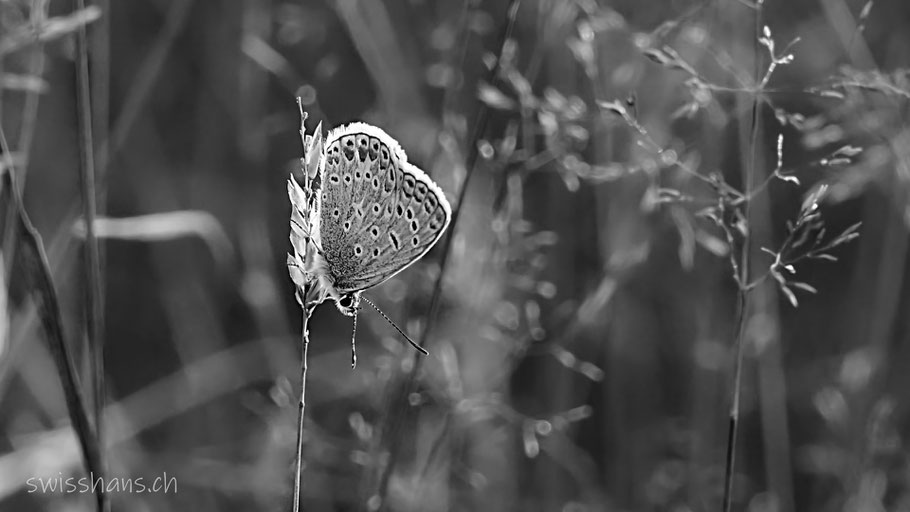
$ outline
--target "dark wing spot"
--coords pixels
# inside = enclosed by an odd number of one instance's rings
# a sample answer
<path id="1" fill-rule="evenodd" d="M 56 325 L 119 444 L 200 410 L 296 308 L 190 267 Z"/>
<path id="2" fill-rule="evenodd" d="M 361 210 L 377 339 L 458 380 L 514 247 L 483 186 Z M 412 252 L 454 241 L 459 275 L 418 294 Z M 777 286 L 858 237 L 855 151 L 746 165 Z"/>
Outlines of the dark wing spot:
<path id="1" fill-rule="evenodd" d="M 345 221 L 343 225 L 343 228 L 345 232 L 349 231 L 349 230 L 351 226 L 351 222 L 349 221 Z"/>
<path id="2" fill-rule="evenodd" d="M 419 245 L 420 241 L 418 236 L 414 236 L 411 241 L 413 246 L 413 247 L 417 247 Z"/>
<path id="3" fill-rule="evenodd" d="M 416 186 L 416 193 L 415 197 L 418 201 L 422 201 L 427 195 L 428 189 L 426 184 L 422 182 L 418 182 Z"/>
<path id="4" fill-rule="evenodd" d="M 371 235 L 374 239 L 378 237 L 379 235 L 379 228 L 374 225 L 371 229 L 370 231 Z"/>
<path id="5" fill-rule="evenodd" d="M 372 186 L 374 190 L 378 190 L 380 185 L 380 181 L 378 177 L 377 178 L 373 178 L 372 182 Z"/>
<path id="6" fill-rule="evenodd" d="M 375 160 L 379 154 L 379 150 L 380 144 L 378 139 L 372 138 L 370 140 L 369 156 L 371 160 Z"/>
<path id="7" fill-rule="evenodd" d="M 387 168 L 390 162 L 390 157 L 388 147 L 382 146 L 380 153 L 380 167 L 384 169 Z"/>
<path id="8" fill-rule="evenodd" d="M 349 175 L 345 175 L 344 180 L 346 183 L 350 184 L 352 180 L 351 176 Z"/>
<path id="9" fill-rule="evenodd" d="M 353 160 L 355 152 L 355 142 L 353 138 L 349 136 L 344 138 L 343 145 L 343 152 L 347 160 Z"/>
<path id="10" fill-rule="evenodd" d="M 357 135 L 357 147 L 358 155 L 361 161 L 365 161 L 367 157 L 368 145 L 368 139 L 366 135 Z"/>
<path id="11" fill-rule="evenodd" d="M 413 176 L 406 174 L 405 176 L 403 189 L 405 194 L 408 196 L 412 196 L 414 192 L 415 188 L 415 180 Z"/>
<path id="12" fill-rule="evenodd" d="M 338 175 L 333 173 L 334 174 L 330 175 L 329 179 L 331 183 L 338 184 L 340 181 L 340 177 L 339 179 Z"/>
<path id="13" fill-rule="evenodd" d="M 378 257 L 380 254 L 380 249 L 377 247 L 375 247 L 372 252 L 373 257 Z"/>
<path id="14" fill-rule="evenodd" d="M 394 189 L 395 185 L 394 178 L 394 172 L 388 172 L 388 179 L 386 179 L 384 184 L 383 189 L 386 193 L 390 193 Z"/>
<path id="15" fill-rule="evenodd" d="M 389 234 L 389 238 L 391 243 L 397 251 L 400 247 L 400 242 L 397 236 L 394 231 L 390 231 Z"/>
<path id="16" fill-rule="evenodd" d="M 419 225 L 417 221 L 416 220 L 412 220 L 411 223 L 411 230 L 416 233 L 419 229 Z"/>
<path id="17" fill-rule="evenodd" d="M 323 192 L 322 195 L 322 201 L 324 202 L 328 201 L 328 196 L 326 192 Z"/>
<path id="18" fill-rule="evenodd" d="M 361 245 L 359 244 L 355 244 L 354 248 L 354 252 L 355 256 L 359 256 L 363 253 L 363 249 Z"/>
<path id="19" fill-rule="evenodd" d="M 360 171 L 356 171 L 355 174 L 355 178 L 356 180 L 360 180 L 362 176 L 362 175 Z"/>
<path id="20" fill-rule="evenodd" d="M 432 194 L 428 194 L 423 204 L 424 209 L 427 214 L 431 214 L 435 209 L 437 205 L 437 201 L 436 197 Z"/>
<path id="21" fill-rule="evenodd" d="M 338 218 L 340 215 L 340 210 L 337 208 L 335 208 L 332 213 L 332 216 L 336 218 Z"/>
<path id="22" fill-rule="evenodd" d="M 379 204 L 374 203 L 372 208 L 374 215 L 378 215 L 379 214 L 381 209 L 379 205 Z"/>
<path id="23" fill-rule="evenodd" d="M 396 214 L 399 216 L 403 215 L 404 211 L 402 206 L 400 205 L 402 204 L 398 204 L 396 207 Z"/>
<path id="24" fill-rule="evenodd" d="M 411 218 L 412 220 L 414 216 L 414 212 L 412 208 L 412 207 L 409 206 L 406 211 L 406 218 L 410 220 Z"/>

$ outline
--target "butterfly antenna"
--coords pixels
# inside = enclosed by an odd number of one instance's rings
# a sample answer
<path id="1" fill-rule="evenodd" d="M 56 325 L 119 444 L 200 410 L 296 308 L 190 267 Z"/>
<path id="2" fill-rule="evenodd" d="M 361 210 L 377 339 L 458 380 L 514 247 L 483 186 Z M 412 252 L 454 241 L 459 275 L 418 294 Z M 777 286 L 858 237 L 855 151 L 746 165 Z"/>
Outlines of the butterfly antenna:
<path id="1" fill-rule="evenodd" d="M 415 342 L 406 334 L 384 313 L 373 303 L 368 299 L 362 296 L 361 298 L 371 306 L 391 325 L 410 343 L 412 347 L 413 347 L 424 355 L 429 355 L 429 353 L 422 347 Z"/>
<path id="2" fill-rule="evenodd" d="M 356 346 L 355 339 L 356 341 L 357 319 L 357 313 L 353 317 L 353 329 L 351 341 L 351 350 L 352 360 L 351 358 L 352 369 L 356 368 L 357 357 L 356 354 Z"/>

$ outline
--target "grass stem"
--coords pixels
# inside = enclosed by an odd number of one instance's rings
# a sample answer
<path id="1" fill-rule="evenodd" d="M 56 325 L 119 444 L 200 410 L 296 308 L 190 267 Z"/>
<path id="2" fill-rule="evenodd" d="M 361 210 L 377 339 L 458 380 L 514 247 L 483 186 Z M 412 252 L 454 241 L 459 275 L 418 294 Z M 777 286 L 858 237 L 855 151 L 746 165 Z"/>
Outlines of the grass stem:
<path id="1" fill-rule="evenodd" d="M 15 261 L 11 263 L 15 272 L 21 273 L 37 307 L 39 315 L 62 386 L 67 410 L 82 451 L 86 472 L 104 481 L 105 472 L 103 467 L 99 442 L 91 420 L 71 352 L 65 340 L 62 316 L 58 296 L 53 281 L 46 253 L 40 235 L 32 224 L 22 202 L 20 190 L 15 178 L 15 171 L 11 157 L 11 152 L 1 125 L 0 126 L 0 148 L 7 160 L 7 169 L 2 175 L 2 190 L 7 189 L 15 218 L 16 241 L 21 244 L 21 249 L 15 253 Z M 94 489 L 99 512 L 108 510 L 109 502 L 103 486 L 99 486 Z"/>
<path id="2" fill-rule="evenodd" d="M 99 445 L 103 445 L 103 412 L 105 404 L 105 370 L 103 333 L 104 327 L 101 281 L 101 270 L 98 241 L 95 235 L 96 203 L 95 184 L 95 167 L 90 79 L 89 70 L 88 42 L 85 25 L 78 27 L 76 35 L 76 63 L 77 69 L 76 82 L 77 106 L 79 127 L 80 185 L 84 223 L 86 230 L 84 241 L 84 266 L 86 281 L 86 331 L 92 362 L 93 377 L 92 382 L 95 431 Z M 85 0 L 74 0 L 74 8 L 79 11 L 85 10 Z M 109 503 L 99 503 L 101 510 L 109 510 Z M 100 464 L 104 467 L 104 457 L 102 452 Z"/>
<path id="3" fill-rule="evenodd" d="M 737 330 L 734 349 L 735 357 L 731 407 L 729 411 L 728 420 L 727 445 L 725 461 L 724 484 L 724 489 L 722 509 L 725 512 L 730 512 L 732 506 L 733 482 L 736 454 L 735 447 L 738 433 L 743 360 L 743 347 L 746 328 L 746 313 L 748 290 L 741 288 L 738 293 L 737 318 L 736 322 Z"/>
<path id="4" fill-rule="evenodd" d="M 744 350 L 749 319 L 749 295 L 753 288 L 748 285 L 751 279 L 750 264 L 751 243 L 753 230 L 750 228 L 744 235 L 740 255 L 740 272 L 738 282 L 738 298 L 736 327 L 737 333 L 734 345 L 735 360 L 732 387 L 732 395 L 728 418 L 728 429 L 724 476 L 724 486 L 722 508 L 723 512 L 730 512 L 732 508 L 736 455 L 736 448 L 738 435 Z M 755 92 L 752 101 L 748 145 L 750 153 L 748 159 L 744 164 L 743 192 L 745 197 L 751 198 L 756 168 L 760 126 L 759 111 L 761 90 Z M 754 26 L 753 43 L 755 55 L 755 74 L 756 80 L 761 74 L 760 48 L 758 42 L 761 32 L 761 10 L 757 9 L 754 16 Z M 752 218 L 751 211 L 752 200 L 747 200 L 744 207 L 747 225 L 751 225 Z"/>
<path id="5" fill-rule="evenodd" d="M 305 306 L 302 309 L 303 313 L 302 320 L 302 349 L 300 397 L 298 411 L 298 421 L 297 438 L 295 460 L 295 475 L 293 497 L 293 511 L 298 512 L 300 507 L 301 479 L 303 455 L 305 401 L 308 348 L 309 341 L 308 324 L 309 318 L 312 310 Z M 300 296 L 307 296 L 304 293 Z"/>

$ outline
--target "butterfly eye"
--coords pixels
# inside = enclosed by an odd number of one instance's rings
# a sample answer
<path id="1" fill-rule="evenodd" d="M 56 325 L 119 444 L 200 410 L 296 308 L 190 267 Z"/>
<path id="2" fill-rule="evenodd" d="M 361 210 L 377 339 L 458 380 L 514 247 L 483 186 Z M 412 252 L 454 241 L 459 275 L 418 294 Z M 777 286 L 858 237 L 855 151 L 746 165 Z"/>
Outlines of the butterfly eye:
<path id="1" fill-rule="evenodd" d="M 354 300 L 352 296 L 348 295 L 344 295 L 338 300 L 338 304 L 344 308 L 348 308 L 352 307 Z"/>

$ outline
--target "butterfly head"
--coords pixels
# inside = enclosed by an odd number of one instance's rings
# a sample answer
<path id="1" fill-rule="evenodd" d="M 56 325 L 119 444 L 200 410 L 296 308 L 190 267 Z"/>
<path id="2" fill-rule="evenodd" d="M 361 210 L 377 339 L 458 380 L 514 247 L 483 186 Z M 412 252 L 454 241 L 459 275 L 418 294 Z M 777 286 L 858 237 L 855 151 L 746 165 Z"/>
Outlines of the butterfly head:
<path id="1" fill-rule="evenodd" d="M 360 308 L 361 292 L 348 292 L 342 294 L 336 298 L 336 305 L 340 312 L 345 315 L 348 316 L 356 317 L 357 313 Z"/>

